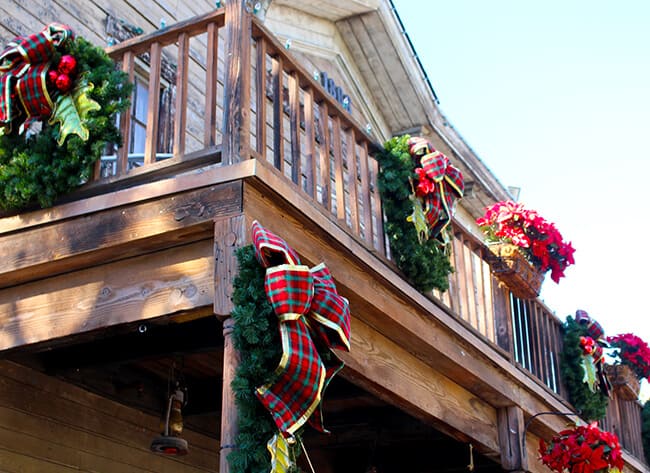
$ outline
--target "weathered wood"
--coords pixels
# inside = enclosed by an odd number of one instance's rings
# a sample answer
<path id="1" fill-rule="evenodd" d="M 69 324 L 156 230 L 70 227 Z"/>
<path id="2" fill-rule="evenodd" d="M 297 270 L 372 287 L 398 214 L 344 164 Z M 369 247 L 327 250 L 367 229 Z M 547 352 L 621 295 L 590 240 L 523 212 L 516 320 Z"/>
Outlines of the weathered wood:
<path id="1" fill-rule="evenodd" d="M 344 177 L 342 150 L 342 138 L 341 121 L 338 116 L 333 118 L 333 128 L 332 147 L 334 159 L 335 201 L 336 199 L 337 218 L 344 224 L 346 224 L 346 205 L 345 200 Z"/>
<path id="2" fill-rule="evenodd" d="M 289 136 L 290 140 L 291 156 L 291 180 L 302 189 L 302 169 L 301 156 L 300 133 L 300 95 L 299 80 L 296 72 L 292 72 L 288 78 L 289 112 L 290 132 Z"/>
<path id="3" fill-rule="evenodd" d="M 275 167 L 284 173 L 284 107 L 283 64 L 282 59 L 273 57 L 272 60 L 272 72 L 271 70 L 273 97 L 273 162 Z"/>
<path id="4" fill-rule="evenodd" d="M 173 155 L 176 157 L 185 155 L 185 143 L 186 135 L 187 113 L 188 86 L 189 68 L 189 58 L 190 54 L 189 43 L 189 37 L 187 33 L 183 32 L 178 35 L 178 50 L 176 80 L 176 90 L 174 122 Z"/>
<path id="5" fill-rule="evenodd" d="M 342 375 L 356 384 L 392 404 L 453 436 L 461 441 L 471 441 L 490 451 L 498 451 L 496 414 L 493 408 L 418 359 L 360 320 L 353 318 L 351 348 L 349 353 L 337 353 L 346 364 Z"/>
<path id="6" fill-rule="evenodd" d="M 149 319 L 199 307 L 213 305 L 214 270 L 212 241 L 204 241 L 143 256 L 119 261 L 54 277 L 44 280 L 4 289 L 0 292 L 0 326 L 4 327 L 0 334 L 0 351 L 19 346 L 40 342 L 108 327 L 112 325 Z"/>
<path id="7" fill-rule="evenodd" d="M 320 175 L 321 195 L 322 205 L 328 210 L 332 209 L 331 198 L 330 155 L 330 132 L 329 125 L 330 121 L 328 105 L 326 101 L 322 101 L 319 106 L 321 131 L 320 156 Z"/>
<path id="8" fill-rule="evenodd" d="M 211 236 L 211 226 L 213 218 L 238 212 L 241 208 L 241 182 L 231 182 L 158 199 L 110 209 L 75 219 L 67 220 L 4 236 L 0 242 L 0 248 L 4 256 L 0 261 L 0 288 L 80 268 L 91 265 L 162 248 Z"/>
<path id="9" fill-rule="evenodd" d="M 316 184 L 318 180 L 317 173 L 316 146 L 315 141 L 315 130 L 314 101 L 313 90 L 309 87 L 305 90 L 304 99 L 304 125 L 306 142 L 305 146 L 306 160 L 306 191 L 313 199 L 317 200 Z"/>
<path id="10" fill-rule="evenodd" d="M 148 98 L 146 139 L 145 145 L 144 160 L 145 165 L 153 163 L 156 161 L 158 131 L 159 125 L 160 85 L 160 78 L 162 51 L 160 43 L 155 42 L 151 44 L 150 53 L 150 64 L 149 77 Z"/>
<path id="11" fill-rule="evenodd" d="M 130 144 L 131 114 L 131 110 L 120 114 L 120 130 L 123 141 L 122 146 L 118 149 L 118 154 L 116 174 L 119 175 L 126 173 L 128 169 L 128 156 L 130 148 Z M 134 62 L 134 57 L 133 53 L 129 51 L 125 51 L 122 60 L 122 71 L 128 74 L 128 79 L 130 83 L 134 82 L 135 71 Z"/>
<path id="12" fill-rule="evenodd" d="M 228 317 L 233 310 L 232 295 L 232 282 L 238 271 L 238 266 L 236 256 L 236 250 L 245 245 L 248 240 L 249 229 L 245 227 L 245 218 L 242 214 L 230 217 L 224 217 L 216 219 L 214 225 L 214 253 L 215 265 L 214 310 L 215 314 L 221 317 Z"/>
<path id="13" fill-rule="evenodd" d="M 372 200 L 372 206 L 373 218 L 375 222 L 375 230 L 374 234 L 377 240 L 375 246 L 378 251 L 381 255 L 386 256 L 385 237 L 383 223 L 383 210 L 377 180 L 378 179 L 379 167 L 378 163 L 375 159 L 371 159 L 370 162 Z"/>
<path id="14" fill-rule="evenodd" d="M 258 38 L 256 42 L 256 135 L 256 146 L 257 152 L 266 158 L 267 148 L 266 134 L 267 106 L 267 97 L 266 93 L 267 85 L 267 70 L 266 66 L 267 60 L 266 41 L 262 38 Z"/>
<path id="15" fill-rule="evenodd" d="M 361 199 L 363 210 L 363 222 L 364 232 L 363 231 L 364 240 L 372 247 L 374 238 L 373 234 L 370 183 L 371 177 L 369 171 L 369 164 L 368 147 L 366 142 L 362 142 L 361 146 L 360 163 L 361 191 Z"/>
<path id="16" fill-rule="evenodd" d="M 227 53 L 225 60 L 226 77 L 224 87 L 224 98 L 223 160 L 224 164 L 232 164 L 249 158 L 250 134 L 250 87 L 251 65 L 251 16 L 247 13 L 244 0 L 231 0 L 226 3 L 226 38 L 225 49 Z"/>
<path id="17" fill-rule="evenodd" d="M 204 146 L 208 147 L 216 145 L 217 121 L 216 115 L 217 113 L 217 97 L 218 55 L 218 42 L 219 38 L 218 31 L 218 25 L 215 23 L 209 23 L 207 27 L 207 34 L 208 38 L 207 51 L 206 79 L 205 86 L 205 102 L 204 125 Z"/>
<path id="18" fill-rule="evenodd" d="M 519 471 L 523 472 L 528 471 L 528 467 L 527 454 L 525 446 L 525 439 L 523 411 L 516 406 L 497 408 L 498 437 L 501 455 L 501 465 L 505 471 Z"/>
<path id="19" fill-rule="evenodd" d="M 237 448 L 236 441 L 238 430 L 238 423 L 237 408 L 233 391 L 231 387 L 240 358 L 238 353 L 234 346 L 232 334 L 234 323 L 233 318 L 227 318 L 223 324 L 224 348 L 223 381 L 222 400 L 221 423 L 220 450 L 222 453 L 220 457 L 219 473 L 230 473 L 230 467 L 227 461 L 227 455 L 235 448 Z"/>
<path id="20" fill-rule="evenodd" d="M 117 472 L 129 471 L 138 472 L 150 469 L 157 471 L 177 471 L 191 473 L 214 471 L 218 463 L 218 452 L 214 440 L 186 429 L 183 434 L 190 444 L 191 456 L 172 458 L 152 455 L 148 448 L 153 437 L 159 433 L 159 418 L 90 393 L 84 390 L 30 369 L 5 361 L 0 364 L 0 447 L 1 469 L 7 468 L 5 452 L 10 451 L 17 455 L 21 468 L 14 471 L 56 471 L 57 465 L 64 465 L 75 470 Z M 44 465 L 42 469 L 28 470 L 32 462 Z"/>
<path id="21" fill-rule="evenodd" d="M 358 203 L 358 194 L 357 190 L 358 178 L 357 168 L 356 137 L 355 133 L 353 129 L 349 129 L 346 133 L 347 149 L 348 179 L 348 188 L 351 226 L 352 230 L 355 235 L 360 236 L 359 214 Z"/>
<path id="22" fill-rule="evenodd" d="M 512 332 L 512 319 L 510 316 L 506 290 L 500 282 L 493 276 L 491 275 L 493 300 L 493 308 L 495 316 L 496 344 L 503 349 L 509 354 L 511 360 L 513 355 Z"/>

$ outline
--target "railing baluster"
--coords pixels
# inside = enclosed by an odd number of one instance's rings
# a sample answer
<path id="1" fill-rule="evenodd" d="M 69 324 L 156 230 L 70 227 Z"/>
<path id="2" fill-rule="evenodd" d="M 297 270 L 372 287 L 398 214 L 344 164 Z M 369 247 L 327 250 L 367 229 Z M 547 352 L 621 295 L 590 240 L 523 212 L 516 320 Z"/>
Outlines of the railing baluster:
<path id="1" fill-rule="evenodd" d="M 288 76 L 289 110 L 290 134 L 291 160 L 291 175 L 292 181 L 302 189 L 302 168 L 301 157 L 300 134 L 300 110 L 299 79 L 295 71 Z"/>
<path id="2" fill-rule="evenodd" d="M 207 54 L 205 94 L 204 129 L 204 146 L 207 148 L 215 145 L 217 128 L 216 117 L 217 93 L 218 55 L 218 29 L 216 23 L 210 23 L 207 28 L 208 39 L 207 40 Z"/>
<path id="3" fill-rule="evenodd" d="M 266 72 L 267 42 L 262 36 L 257 39 L 256 78 L 257 93 L 256 98 L 256 151 L 264 158 L 266 158 L 266 113 L 267 97 L 266 92 L 267 82 L 266 78 L 267 70 Z"/>
<path id="4" fill-rule="evenodd" d="M 283 130 L 284 116 L 283 76 L 283 61 L 281 57 L 273 58 L 272 71 L 273 95 L 273 126 L 274 136 L 273 140 L 274 146 L 274 153 L 273 160 L 274 166 L 284 174 L 284 134 Z"/>
<path id="5" fill-rule="evenodd" d="M 370 180 L 369 167 L 368 144 L 364 139 L 361 143 L 360 166 L 361 188 L 361 200 L 363 209 L 364 239 L 369 245 L 373 245 L 373 240 L 372 217 L 370 197 Z"/>
<path id="6" fill-rule="evenodd" d="M 337 214 L 337 218 L 345 223 L 346 223 L 346 210 L 344 190 L 344 176 L 342 154 L 342 142 L 341 121 L 338 115 L 333 118 L 333 140 L 332 145 L 334 156 L 335 191 Z"/>
<path id="7" fill-rule="evenodd" d="M 320 108 L 320 122 L 322 130 L 320 148 L 320 177 L 322 204 L 327 210 L 332 210 L 331 200 L 330 159 L 330 143 L 329 120 L 328 106 L 326 102 L 322 101 L 319 106 Z"/>
<path id="8" fill-rule="evenodd" d="M 351 128 L 346 134 L 348 138 L 347 156 L 348 170 L 349 195 L 351 224 L 352 230 L 356 237 L 360 235 L 357 185 L 358 181 L 357 176 L 357 151 L 356 138 L 354 130 Z"/>
<path id="9" fill-rule="evenodd" d="M 308 87 L 305 92 L 304 97 L 304 106 L 305 132 L 306 144 L 305 148 L 306 152 L 306 191 L 313 199 L 317 198 L 316 186 L 317 178 L 317 164 L 315 156 L 315 130 L 314 107 L 314 98 L 312 88 Z"/>
<path id="10" fill-rule="evenodd" d="M 129 108 L 120 114 L 120 132 L 122 136 L 122 146 L 119 148 L 118 153 L 116 175 L 121 175 L 127 172 L 128 152 L 129 154 L 130 145 L 131 109 Z M 122 71 L 127 73 L 129 82 L 133 84 L 135 72 L 134 63 L 135 55 L 130 51 L 126 51 L 123 56 L 122 61 Z"/>
<path id="11" fill-rule="evenodd" d="M 375 235 L 377 240 L 376 247 L 381 255 L 386 256 L 387 254 L 385 243 L 385 238 L 383 222 L 383 210 L 377 182 L 379 167 L 378 162 L 374 159 L 370 159 L 370 163 L 372 200 L 372 211 L 375 223 Z"/>
<path id="12" fill-rule="evenodd" d="M 174 123 L 173 153 L 174 157 L 180 157 L 184 155 L 185 151 L 185 145 L 187 113 L 189 58 L 189 37 L 187 33 L 183 32 L 178 35 L 178 50 L 176 84 L 176 95 Z"/>
<path id="13" fill-rule="evenodd" d="M 147 118 L 146 139 L 144 158 L 145 165 L 155 162 L 157 150 L 157 143 L 159 123 L 160 90 L 161 56 L 162 49 L 160 43 L 156 42 L 151 44 L 150 53 L 150 62 L 149 81 Z"/>

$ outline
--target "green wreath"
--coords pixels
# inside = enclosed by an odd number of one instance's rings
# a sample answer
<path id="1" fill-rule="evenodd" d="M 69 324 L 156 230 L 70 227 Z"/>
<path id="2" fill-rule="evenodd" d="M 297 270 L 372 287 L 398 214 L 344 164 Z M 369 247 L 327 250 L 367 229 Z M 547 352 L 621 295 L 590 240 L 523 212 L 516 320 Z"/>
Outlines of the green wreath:
<path id="1" fill-rule="evenodd" d="M 76 61 L 75 80 L 57 91 L 48 77 L 48 89 L 53 103 L 57 103 L 55 110 L 49 121 L 43 119 L 41 131 L 34 134 L 29 132 L 21 133 L 17 123 L 9 123 L 0 139 L 0 207 L 4 210 L 18 210 L 37 203 L 42 207 L 51 206 L 57 197 L 70 191 L 87 181 L 91 175 L 96 162 L 104 152 L 108 143 L 121 144 L 121 137 L 116 125 L 116 114 L 128 109 L 132 87 L 125 73 L 116 69 L 114 63 L 101 48 L 94 46 L 81 37 L 63 42 L 54 50 L 50 64 L 60 64 L 62 56 L 71 55 Z M 67 103 L 60 99 L 64 95 L 70 96 Z M 17 102 L 12 93 L 12 99 Z"/>
<path id="2" fill-rule="evenodd" d="M 583 418 L 591 421 L 603 419 L 610 399 L 600 391 L 592 392 L 589 388 L 588 384 L 583 381 L 585 373 L 581 364 L 582 350 L 580 346 L 580 336 L 589 336 L 586 327 L 577 323 L 574 318 L 568 316 L 564 326 L 564 340 L 561 361 L 561 369 L 563 380 L 569 396 L 569 400 Z"/>
<path id="3" fill-rule="evenodd" d="M 435 288 L 444 291 L 449 288 L 448 276 L 453 270 L 449 260 L 448 246 L 433 237 L 420 244 L 415 226 L 406 219 L 413 213 L 413 205 L 410 199 L 412 192 L 409 182 L 417 178 L 412 157 L 409 153 L 409 135 L 393 138 L 384 144 L 384 150 L 376 156 L 380 166 L 378 185 L 386 218 L 385 231 L 389 239 L 392 258 L 407 280 L 417 289 L 422 292 L 428 292 Z"/>

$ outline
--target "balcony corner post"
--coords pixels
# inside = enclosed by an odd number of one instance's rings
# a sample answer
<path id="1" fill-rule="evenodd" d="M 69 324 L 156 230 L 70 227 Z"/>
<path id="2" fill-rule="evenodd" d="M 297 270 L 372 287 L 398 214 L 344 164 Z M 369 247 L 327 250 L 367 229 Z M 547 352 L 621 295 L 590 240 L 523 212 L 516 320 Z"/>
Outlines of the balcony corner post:
<path id="1" fill-rule="evenodd" d="M 224 165 L 235 163 L 249 158 L 250 132 L 251 43 L 252 29 L 252 22 L 251 15 L 246 9 L 244 0 L 232 0 L 227 2 L 225 7 L 226 33 L 225 51 L 226 49 L 225 66 L 223 140 L 222 156 Z"/>

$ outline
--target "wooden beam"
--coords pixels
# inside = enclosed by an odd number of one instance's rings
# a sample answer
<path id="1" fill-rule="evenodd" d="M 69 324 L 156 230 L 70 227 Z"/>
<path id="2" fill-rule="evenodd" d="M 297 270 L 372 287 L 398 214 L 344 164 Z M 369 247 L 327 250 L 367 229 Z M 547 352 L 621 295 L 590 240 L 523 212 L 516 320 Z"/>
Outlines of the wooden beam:
<path id="1" fill-rule="evenodd" d="M 347 379 L 392 404 L 463 442 L 471 442 L 485 451 L 498 451 L 496 411 L 491 406 L 420 360 L 359 319 L 353 317 L 352 326 L 352 340 L 350 352 L 336 352 L 346 364 L 342 375 Z"/>
<path id="2" fill-rule="evenodd" d="M 220 448 L 220 458 L 219 473 L 230 473 L 230 466 L 227 460 L 228 454 L 236 447 L 236 440 L 238 433 L 238 420 L 237 407 L 235 401 L 235 396 L 231 386 L 235 373 L 240 361 L 240 357 L 234 346 L 232 334 L 234 326 L 234 319 L 228 318 L 223 322 L 224 350 L 222 397 Z"/>
<path id="3" fill-rule="evenodd" d="M 231 182 L 145 202 L 138 202 L 124 206 L 110 209 L 87 216 L 55 223 L 4 236 L 0 242 L 0 249 L 3 257 L 0 261 L 0 287 L 6 287 L 117 259 L 153 251 L 159 249 L 205 238 L 211 236 L 212 219 L 218 216 L 231 214 L 241 210 L 241 182 Z"/>
<path id="4" fill-rule="evenodd" d="M 213 282 L 214 266 L 212 255 L 212 241 L 206 240 L 134 258 L 127 259 L 10 288 L 0 291 L 0 351 L 23 345 L 35 343 L 104 328 L 114 325 L 145 320 L 199 307 L 212 305 L 214 296 Z"/>
<path id="5" fill-rule="evenodd" d="M 501 463 L 504 470 L 511 472 L 524 472 L 528 471 L 528 465 L 526 448 L 524 440 L 525 439 L 523 411 L 518 406 L 510 406 L 497 409 L 498 434 L 501 456 Z"/>

